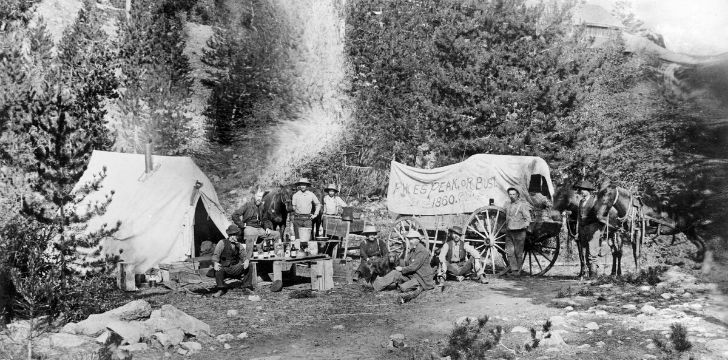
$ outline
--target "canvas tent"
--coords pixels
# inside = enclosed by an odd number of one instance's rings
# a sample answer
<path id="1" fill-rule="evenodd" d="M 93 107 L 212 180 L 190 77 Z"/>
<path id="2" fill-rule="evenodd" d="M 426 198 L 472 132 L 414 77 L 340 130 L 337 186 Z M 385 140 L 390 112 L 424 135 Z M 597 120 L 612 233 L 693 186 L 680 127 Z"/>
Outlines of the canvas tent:
<path id="1" fill-rule="evenodd" d="M 219 202 L 212 183 L 190 157 L 152 156 L 152 171 L 145 173 L 145 155 L 98 151 L 93 151 L 88 167 L 75 188 L 88 183 L 106 167 L 106 176 L 101 183 L 101 189 L 90 194 L 83 202 L 101 201 L 113 190 L 113 197 L 104 214 L 90 218 L 86 231 L 93 232 L 106 225 L 113 228 L 117 221 L 121 222 L 119 230 L 112 236 L 102 241 L 104 255 L 120 255 L 121 259 L 134 265 L 134 272 L 141 273 L 159 264 L 185 260 L 190 256 L 197 256 L 202 242 L 208 240 L 215 242 L 223 237 L 229 222 Z"/>
<path id="2" fill-rule="evenodd" d="M 548 165 L 541 157 L 479 154 L 470 157 L 462 162 L 433 169 L 423 169 L 411 167 L 392 160 L 387 197 L 388 211 L 399 214 L 436 215 L 470 213 L 483 206 L 489 205 L 491 200 L 498 206 L 503 206 L 508 200 L 507 189 L 514 186 L 528 202 L 532 202 L 528 192 L 529 184 L 539 189 L 539 192 L 550 198 L 555 194 Z"/>

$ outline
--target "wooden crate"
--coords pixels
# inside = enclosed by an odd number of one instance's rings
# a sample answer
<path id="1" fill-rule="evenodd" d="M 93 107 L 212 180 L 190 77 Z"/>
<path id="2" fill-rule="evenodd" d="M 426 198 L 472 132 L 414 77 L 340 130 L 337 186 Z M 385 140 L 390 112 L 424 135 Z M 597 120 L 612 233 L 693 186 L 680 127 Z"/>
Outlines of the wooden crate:
<path id="1" fill-rule="evenodd" d="M 319 260 L 312 264 L 310 269 L 311 273 L 311 290 L 328 290 L 334 288 L 333 275 L 333 265 L 331 259 L 327 259 L 323 260 Z"/>
<path id="2" fill-rule="evenodd" d="M 355 269 L 354 262 L 350 259 L 334 259 L 333 262 L 333 277 L 335 281 L 347 284 L 351 284 L 353 281 L 352 277 Z"/>

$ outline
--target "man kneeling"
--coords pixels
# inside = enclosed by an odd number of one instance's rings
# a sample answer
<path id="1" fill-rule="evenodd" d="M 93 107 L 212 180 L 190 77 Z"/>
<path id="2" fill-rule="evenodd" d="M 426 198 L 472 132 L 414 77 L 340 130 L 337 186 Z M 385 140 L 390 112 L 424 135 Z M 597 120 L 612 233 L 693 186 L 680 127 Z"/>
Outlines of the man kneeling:
<path id="1" fill-rule="evenodd" d="M 481 256 L 473 246 L 465 243 L 462 239 L 463 232 L 461 226 L 452 226 L 449 230 L 451 240 L 445 243 L 440 250 L 438 274 L 438 278 L 441 284 L 445 279 L 448 274 L 455 277 L 459 281 L 464 280 L 465 276 L 470 276 L 472 280 L 480 281 L 482 283 L 487 283 L 483 274 L 484 267 L 482 265 L 480 260 Z"/>
<path id="2" fill-rule="evenodd" d="M 216 284 L 218 290 L 212 297 L 218 297 L 227 293 L 227 286 L 224 281 L 227 278 L 241 278 L 243 283 L 243 288 L 249 290 L 253 290 L 252 279 L 249 269 L 249 260 L 247 257 L 246 250 L 239 242 L 237 238 L 240 233 L 240 228 L 235 225 L 230 225 L 226 231 L 229 237 L 218 242 L 213 253 L 212 258 L 214 265 Z"/>
<path id="3" fill-rule="evenodd" d="M 374 281 L 373 286 L 376 291 L 380 291 L 396 284 L 403 293 L 400 297 L 400 302 L 403 303 L 411 300 L 415 298 L 424 290 L 429 290 L 434 288 L 434 272 L 430 264 L 430 254 L 428 250 L 421 242 L 421 235 L 415 230 L 410 230 L 407 234 L 409 245 L 409 250 L 402 264 L 386 275 L 379 277 Z"/>

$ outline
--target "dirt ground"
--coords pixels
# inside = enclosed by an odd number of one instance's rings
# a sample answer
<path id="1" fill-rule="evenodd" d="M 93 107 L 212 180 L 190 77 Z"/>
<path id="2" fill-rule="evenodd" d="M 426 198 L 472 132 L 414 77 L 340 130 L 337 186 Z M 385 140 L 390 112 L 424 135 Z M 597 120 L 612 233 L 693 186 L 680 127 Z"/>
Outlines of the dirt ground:
<path id="1" fill-rule="evenodd" d="M 139 294 L 155 307 L 170 304 L 210 324 L 214 335 L 247 333 L 248 338 L 229 341 L 229 350 L 214 338 L 197 339 L 203 346 L 202 351 L 184 357 L 171 350 L 156 349 L 134 354 L 134 358 L 255 359 L 429 359 L 440 354 L 457 319 L 463 316 L 489 316 L 488 328 L 503 326 L 502 345 L 492 351 L 492 358 L 545 359 L 610 359 L 681 358 L 679 353 L 668 354 L 652 345 L 652 337 L 666 339 L 670 323 L 679 322 L 686 326 L 693 348 L 688 353 L 696 359 L 723 358 L 713 348 L 728 336 L 728 299 L 711 285 L 701 285 L 682 291 L 651 286 L 640 289 L 637 285 L 591 284 L 566 275 L 536 278 L 490 279 L 489 284 L 449 281 L 443 290 L 428 291 L 410 303 L 398 304 L 396 291 L 377 293 L 359 284 L 339 284 L 332 290 L 316 293 L 314 298 L 291 299 L 290 295 L 306 284 L 294 284 L 277 293 L 272 293 L 264 282 L 255 292 L 262 301 L 251 301 L 243 291 L 236 289 L 219 298 L 182 292 L 152 295 Z M 567 345 L 553 349 L 537 348 L 530 352 L 522 349 L 531 334 L 511 331 L 515 326 L 539 329 L 551 317 Z M 391 334 L 404 334 L 406 347 L 402 348 L 387 347 Z M 646 316 L 640 309 L 645 305 L 655 306 L 657 312 Z M 669 300 L 661 296 L 663 290 L 674 294 Z M 585 324 L 596 322 L 598 329 L 586 329 Z M 227 310 L 238 310 L 237 316 L 226 316 Z"/>

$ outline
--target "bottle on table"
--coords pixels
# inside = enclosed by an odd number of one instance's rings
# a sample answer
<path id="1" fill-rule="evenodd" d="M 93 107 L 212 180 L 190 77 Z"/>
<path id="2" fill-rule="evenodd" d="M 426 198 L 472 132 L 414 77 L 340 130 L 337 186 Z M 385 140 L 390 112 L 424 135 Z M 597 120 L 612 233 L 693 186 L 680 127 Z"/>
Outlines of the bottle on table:
<path id="1" fill-rule="evenodd" d="M 291 244 L 289 243 L 285 243 L 284 246 L 284 257 L 286 258 L 290 258 L 291 256 Z"/>
<path id="2" fill-rule="evenodd" d="M 255 244 L 253 246 L 253 256 L 252 254 L 253 259 L 258 259 L 259 255 L 258 250 L 258 246 L 259 245 Z"/>
<path id="3" fill-rule="evenodd" d="M 298 250 L 296 246 L 295 242 L 291 244 L 290 255 L 291 258 L 297 258 L 298 254 Z"/>

